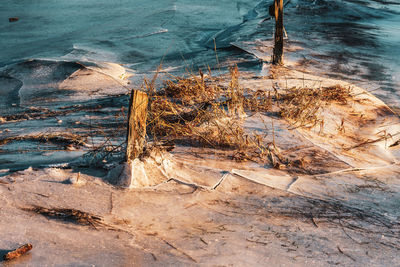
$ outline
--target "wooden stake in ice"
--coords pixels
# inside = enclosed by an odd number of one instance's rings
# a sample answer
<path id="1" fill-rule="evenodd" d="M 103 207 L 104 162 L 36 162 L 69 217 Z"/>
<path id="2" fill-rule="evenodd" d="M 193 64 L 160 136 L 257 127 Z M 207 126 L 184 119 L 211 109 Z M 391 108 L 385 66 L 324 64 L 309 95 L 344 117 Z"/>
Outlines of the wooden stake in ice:
<path id="1" fill-rule="evenodd" d="M 138 90 L 132 90 L 130 99 L 128 115 L 127 139 L 126 160 L 128 162 L 132 161 L 140 155 L 143 151 L 145 145 L 146 127 L 147 109 L 148 101 L 148 97 L 146 93 Z"/>
<path id="2" fill-rule="evenodd" d="M 108 176 L 117 178 L 117 184 L 123 187 L 132 188 L 144 187 L 149 185 L 149 180 L 146 174 L 143 161 L 139 157 L 143 152 L 146 142 L 146 123 L 147 115 L 148 97 L 146 93 L 138 90 L 132 90 L 130 98 L 128 116 L 127 134 L 126 139 L 127 145 L 125 159 L 126 161 L 110 171 Z"/>
<path id="3" fill-rule="evenodd" d="M 283 63 L 283 34 L 284 30 L 283 25 L 283 0 L 274 0 L 274 4 L 275 26 L 275 39 L 274 37 L 275 42 L 273 51 L 272 62 L 273 64 L 282 65 Z"/>

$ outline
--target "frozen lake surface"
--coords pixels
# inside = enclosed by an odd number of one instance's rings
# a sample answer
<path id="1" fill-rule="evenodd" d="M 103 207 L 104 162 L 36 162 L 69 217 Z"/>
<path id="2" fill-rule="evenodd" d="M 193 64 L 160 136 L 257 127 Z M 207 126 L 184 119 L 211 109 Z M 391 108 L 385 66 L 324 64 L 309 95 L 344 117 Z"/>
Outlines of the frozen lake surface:
<path id="1" fill-rule="evenodd" d="M 119 115 L 122 106 L 126 106 L 127 99 L 124 95 L 128 89 L 141 83 L 143 77 L 152 75 L 162 60 L 164 69 L 174 74 L 201 68 L 222 69 L 237 63 L 240 70 L 250 70 L 259 75 L 263 66 L 257 58 L 235 47 L 232 43 L 265 41 L 271 39 L 273 34 L 273 23 L 268 14 L 268 7 L 273 1 L 206 1 L 196 2 L 185 0 L 146 1 L 142 0 L 84 1 L 17 1 L 5 0 L 0 3 L 0 69 L 0 110 L 4 121 L 13 122 L 0 125 L 1 136 L 6 137 L 31 134 L 44 131 L 51 133 L 69 130 L 78 134 L 85 132 L 87 136 L 100 142 L 106 135 L 92 130 L 96 127 L 105 127 L 123 122 Z M 294 61 L 300 69 L 306 68 L 318 74 L 348 80 L 371 91 L 390 105 L 397 105 L 400 101 L 399 89 L 400 57 L 400 5 L 395 1 L 353 1 L 293 0 L 285 2 L 285 27 L 289 36 L 286 46 L 302 48 L 287 54 L 288 60 Z M 15 142 L 2 148 L 0 155 L 0 168 L 4 169 L 31 166 L 26 156 L 32 156 L 32 139 L 28 144 Z M 126 70 L 106 68 L 105 73 L 116 79 L 115 83 L 97 71 L 106 67 L 101 62 L 121 63 Z M 41 158 L 32 165 L 46 164 L 48 155 L 39 149 L 35 155 Z M 104 100 L 108 105 L 97 105 L 100 98 L 106 99 L 110 95 L 118 96 L 114 101 Z M 131 86 L 118 78 L 131 76 Z M 8 17 L 18 17 L 20 21 L 9 23 Z M 116 121 L 104 120 L 110 116 L 119 117 Z M 94 84 L 95 79 L 102 80 L 101 86 Z M 80 79 L 68 79 L 73 74 Z M 63 162 L 63 156 L 57 157 L 53 157 Z M 20 150 L 28 154 L 20 156 Z"/>

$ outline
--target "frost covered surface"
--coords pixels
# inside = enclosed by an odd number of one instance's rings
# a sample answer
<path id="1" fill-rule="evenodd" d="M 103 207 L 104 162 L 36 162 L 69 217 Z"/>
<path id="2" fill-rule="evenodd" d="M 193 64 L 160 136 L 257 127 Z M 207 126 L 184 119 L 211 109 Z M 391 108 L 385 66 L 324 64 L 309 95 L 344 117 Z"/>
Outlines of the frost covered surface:
<path id="1" fill-rule="evenodd" d="M 87 180 L 83 186 L 76 186 L 65 182 L 78 174 L 58 169 L 28 170 L 3 177 L 0 188 L 2 205 L 0 223 L 2 238 L 0 242 L 3 250 L 8 250 L 26 242 L 31 242 L 35 247 L 29 254 L 17 260 L 16 264 L 82 265 L 91 264 L 103 266 L 113 264 L 117 265 L 142 264 L 146 265 L 167 264 L 261 264 L 267 261 L 276 264 L 295 264 L 304 265 L 311 262 L 319 266 L 330 264 L 397 264 L 398 240 L 399 228 L 397 214 L 393 213 L 398 197 L 398 182 L 390 181 L 393 171 L 379 177 L 390 182 L 370 181 L 374 173 L 356 172 L 341 174 L 299 178 L 288 190 L 280 189 L 272 183 L 264 187 L 264 180 L 281 178 L 282 174 L 272 170 L 274 177 L 266 170 L 257 172 L 260 180 L 255 183 L 244 177 L 246 172 L 254 173 L 255 169 L 236 165 L 242 171 L 223 172 L 232 163 L 211 162 L 215 168 L 206 170 L 225 179 L 214 189 L 201 189 L 201 177 L 205 180 L 203 185 L 210 183 L 204 174 L 197 178 L 198 188 L 171 181 L 151 189 L 126 191 L 106 184 L 100 179 L 81 174 L 79 178 Z M 24 209 L 40 206 L 49 209 L 73 209 L 88 213 L 101 219 L 101 224 L 82 225 L 69 218 L 45 216 Z M 254 175 L 249 178 L 254 181 L 258 176 Z"/>
<path id="2" fill-rule="evenodd" d="M 0 213 L 1 248 L 4 253 L 24 243 L 32 243 L 34 247 L 30 253 L 16 260 L 14 264 L 53 265 L 131 265 L 187 264 L 258 265 L 268 263 L 275 265 L 309 265 L 324 266 L 328 264 L 355 265 L 399 265 L 398 257 L 400 229 L 398 208 L 400 196 L 398 145 L 399 118 L 382 102 L 360 88 L 334 80 L 325 79 L 293 71 L 276 70 L 275 77 L 250 77 L 242 74 L 241 84 L 253 90 L 273 90 L 271 85 L 280 91 L 295 86 L 330 86 L 338 83 L 349 87 L 352 98 L 341 104 L 333 103 L 325 105 L 317 115 L 324 119 L 323 132 L 319 124 L 309 127 L 295 127 L 294 121 L 281 119 L 275 111 L 248 114 L 242 121 L 247 132 L 264 132 L 263 142 L 275 142 L 282 156 L 299 164 L 278 169 L 266 164 L 249 161 L 238 162 L 231 159 L 224 150 L 177 145 L 171 152 L 145 160 L 140 165 L 148 180 L 142 189 L 122 189 L 116 185 L 115 176 L 74 165 L 72 169 L 50 168 L 32 168 L 3 175 L 0 179 L 1 202 Z M 354 118 L 362 114 L 364 119 Z"/>

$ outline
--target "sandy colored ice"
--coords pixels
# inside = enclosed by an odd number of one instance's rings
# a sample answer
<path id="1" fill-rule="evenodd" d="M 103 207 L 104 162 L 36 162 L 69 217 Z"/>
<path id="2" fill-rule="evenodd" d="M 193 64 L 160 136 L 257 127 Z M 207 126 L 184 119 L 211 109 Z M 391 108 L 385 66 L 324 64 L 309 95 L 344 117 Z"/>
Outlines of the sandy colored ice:
<path id="1" fill-rule="evenodd" d="M 268 131 L 264 141 L 269 143 L 273 137 L 283 155 L 305 159 L 309 171 L 300 173 L 251 162 L 236 162 L 225 156 L 222 150 L 177 146 L 170 153 L 164 152 L 144 162 L 143 170 L 149 178 L 156 177 L 157 185 L 144 188 L 125 189 L 114 185 L 117 175 L 100 176 L 86 169 L 31 168 L 0 177 L 0 234 L 0 253 L 4 253 L 25 243 L 33 243 L 33 250 L 19 259 L 0 263 L 5 266 L 93 266 L 209 265 L 228 266 L 320 266 L 335 265 L 358 266 L 395 266 L 400 264 L 398 255 L 400 230 L 399 217 L 400 189 L 398 157 L 399 117 L 382 102 L 362 89 L 339 81 L 324 79 L 295 71 L 279 70 L 278 78 L 242 76 L 241 85 L 253 90 L 272 90 L 272 85 L 280 90 L 295 86 L 328 86 L 338 84 L 350 87 L 354 98 L 345 105 L 328 105 L 323 109 L 324 123 L 323 135 L 317 128 L 298 128 L 268 113 L 249 114 L 243 121 L 247 131 Z M 35 208 L 78 210 L 99 218 L 101 223 L 85 225 L 71 217 L 42 215 L 28 209 Z M 343 120 L 347 131 L 340 130 L 337 124 Z M 269 124 L 274 120 L 274 132 L 263 123 Z M 364 114 L 364 119 L 359 119 L 357 114 Z"/>

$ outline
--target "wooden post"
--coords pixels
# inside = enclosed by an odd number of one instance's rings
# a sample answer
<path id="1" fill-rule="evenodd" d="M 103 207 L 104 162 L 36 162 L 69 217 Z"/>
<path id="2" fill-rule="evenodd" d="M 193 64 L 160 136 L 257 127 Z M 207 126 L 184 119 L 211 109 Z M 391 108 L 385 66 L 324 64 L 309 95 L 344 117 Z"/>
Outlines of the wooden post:
<path id="1" fill-rule="evenodd" d="M 282 65 L 283 63 L 283 0 L 274 0 L 274 4 L 275 26 L 275 35 L 274 40 L 275 42 L 273 52 L 272 63 L 275 64 Z"/>
<path id="2" fill-rule="evenodd" d="M 132 90 L 129 105 L 128 117 L 127 138 L 126 161 L 134 160 L 136 158 L 142 153 L 145 145 L 146 129 L 147 109 L 148 101 L 148 97 L 146 93 L 138 90 Z"/>

